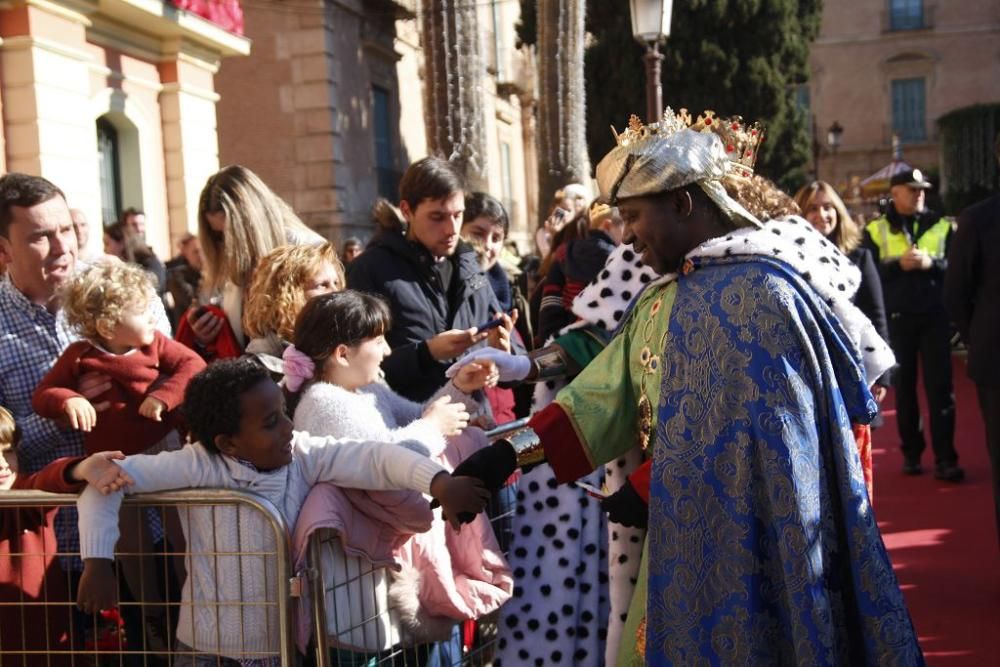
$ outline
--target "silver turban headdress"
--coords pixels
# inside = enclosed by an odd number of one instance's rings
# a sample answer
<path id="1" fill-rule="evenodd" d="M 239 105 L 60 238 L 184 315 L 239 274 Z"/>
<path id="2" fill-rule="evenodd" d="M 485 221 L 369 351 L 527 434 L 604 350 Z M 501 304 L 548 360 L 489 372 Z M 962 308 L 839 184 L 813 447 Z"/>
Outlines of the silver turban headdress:
<path id="1" fill-rule="evenodd" d="M 676 115 L 668 106 L 659 122 L 645 125 L 635 116 L 631 117 L 628 129 L 615 135 L 617 145 L 598 164 L 596 174 L 601 195 L 613 205 L 622 199 L 651 195 L 697 184 L 729 219 L 740 219 L 758 226 L 762 223 L 727 193 L 721 182 L 726 175 L 734 171 L 745 176 L 751 175 L 763 134 L 757 123 L 746 128 L 739 118 L 719 119 L 710 111 L 705 111 L 694 124 L 685 109 Z"/>

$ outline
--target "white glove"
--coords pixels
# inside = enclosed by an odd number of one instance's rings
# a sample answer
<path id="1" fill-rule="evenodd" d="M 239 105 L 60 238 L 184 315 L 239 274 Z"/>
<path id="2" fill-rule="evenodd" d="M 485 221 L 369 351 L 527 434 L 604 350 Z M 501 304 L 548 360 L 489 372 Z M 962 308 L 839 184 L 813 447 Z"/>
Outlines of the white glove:
<path id="1" fill-rule="evenodd" d="M 491 361 L 497 366 L 500 382 L 514 382 L 523 380 L 529 375 L 532 365 L 531 361 L 527 356 L 515 355 L 490 347 L 485 347 L 471 351 L 450 366 L 446 371 L 446 377 L 453 378 L 461 368 L 471 362 L 479 360 Z"/>

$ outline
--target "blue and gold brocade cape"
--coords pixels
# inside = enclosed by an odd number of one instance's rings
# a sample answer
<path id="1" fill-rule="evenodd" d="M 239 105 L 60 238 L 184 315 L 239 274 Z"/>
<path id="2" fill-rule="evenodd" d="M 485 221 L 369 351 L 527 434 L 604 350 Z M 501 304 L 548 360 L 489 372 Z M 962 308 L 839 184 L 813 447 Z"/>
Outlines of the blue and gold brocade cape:
<path id="1" fill-rule="evenodd" d="M 696 261 L 694 270 L 679 278 L 663 359 L 663 378 L 653 456 L 649 527 L 650 570 L 645 652 L 649 665 L 923 665 L 923 657 L 866 492 L 850 422 L 868 423 L 877 408 L 865 382 L 860 358 L 827 304 L 786 264 L 759 256 Z"/>

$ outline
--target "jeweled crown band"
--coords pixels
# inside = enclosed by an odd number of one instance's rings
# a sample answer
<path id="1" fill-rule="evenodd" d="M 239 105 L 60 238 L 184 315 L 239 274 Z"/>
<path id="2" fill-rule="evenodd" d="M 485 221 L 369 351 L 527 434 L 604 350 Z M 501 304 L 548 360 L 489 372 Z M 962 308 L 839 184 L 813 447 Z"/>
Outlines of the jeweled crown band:
<path id="1" fill-rule="evenodd" d="M 698 132 L 712 132 L 719 136 L 726 151 L 731 169 L 746 176 L 751 176 L 757 160 L 759 149 L 764 140 L 764 128 L 758 121 L 745 125 L 741 116 L 720 118 L 711 110 L 706 110 L 694 120 L 686 108 L 676 113 L 668 106 L 659 121 L 645 125 L 636 115 L 631 115 L 627 129 L 619 133 L 612 126 L 612 132 L 618 146 L 628 146 L 642 140 L 654 137 L 669 137 L 681 130 L 688 129 Z"/>

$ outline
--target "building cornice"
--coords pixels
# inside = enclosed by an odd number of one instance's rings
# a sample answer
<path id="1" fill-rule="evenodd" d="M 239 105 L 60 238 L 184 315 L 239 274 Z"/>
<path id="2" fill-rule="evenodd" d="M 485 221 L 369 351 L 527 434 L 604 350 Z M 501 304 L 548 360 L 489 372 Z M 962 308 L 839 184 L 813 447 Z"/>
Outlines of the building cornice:
<path id="1" fill-rule="evenodd" d="M 910 43 L 929 40 L 941 36 L 951 36 L 969 34 L 1000 33 L 1000 23 L 989 23 L 988 24 L 950 27 L 935 27 L 931 29 L 882 32 L 875 34 L 820 37 L 814 41 L 813 46 L 836 46 L 848 44 L 875 43 L 884 43 L 892 41 L 897 41 Z"/>
<path id="2" fill-rule="evenodd" d="M 188 84 L 183 84 L 175 82 L 170 82 L 162 84 L 162 92 L 175 94 L 180 93 L 203 99 L 216 104 L 221 98 L 219 94 L 206 89 Z"/>
<path id="3" fill-rule="evenodd" d="M 0 38 L 0 49 L 7 51 L 25 50 L 35 48 L 75 60 L 86 62 L 91 59 L 91 55 L 83 51 L 43 37 L 28 35 L 21 35 L 12 37 Z"/>

